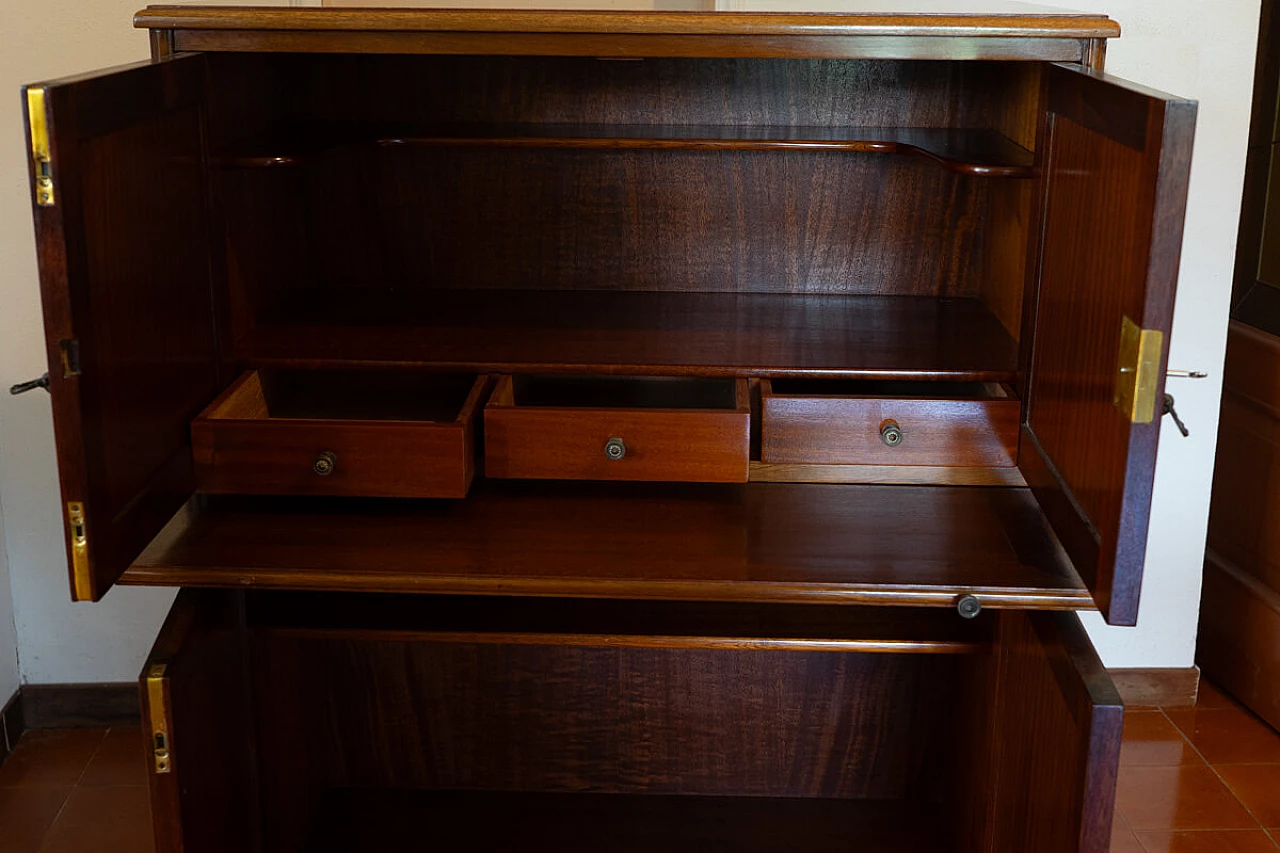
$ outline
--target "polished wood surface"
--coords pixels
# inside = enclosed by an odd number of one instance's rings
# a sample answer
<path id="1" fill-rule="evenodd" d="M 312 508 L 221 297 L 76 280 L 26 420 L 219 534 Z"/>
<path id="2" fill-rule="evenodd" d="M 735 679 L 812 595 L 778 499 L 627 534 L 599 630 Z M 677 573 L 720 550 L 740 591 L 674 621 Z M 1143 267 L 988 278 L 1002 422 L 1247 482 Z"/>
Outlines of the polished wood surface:
<path id="1" fill-rule="evenodd" d="M 832 151 L 905 155 L 927 159 L 954 173 L 987 177 L 1029 178 L 1036 175 L 1032 153 L 992 130 L 858 127 L 687 125 L 572 125 L 530 124 L 485 124 L 429 126 L 388 131 L 373 128 L 363 145 L 454 148 L 535 148 L 592 150 L 785 151 Z M 357 145 L 362 141 L 344 139 L 346 129 L 307 128 L 303 131 L 291 131 L 287 136 L 248 140 L 219 154 L 212 164 L 222 168 L 277 168 L 303 165 L 329 148 Z"/>
<path id="2" fill-rule="evenodd" d="M 1177 278 L 1196 104 L 1135 87 L 1097 73 L 1053 67 L 1049 83 L 1051 129 L 1046 176 L 1049 186 L 1024 439 L 1020 454 L 1023 470 L 1103 613 L 1112 624 L 1136 623 L 1160 418 L 1159 408 Z M 1121 324 L 1125 316 L 1143 328 L 1163 331 L 1155 416 L 1151 423 L 1133 423 L 1114 405 Z"/>
<path id="3" fill-rule="evenodd" d="M 191 423 L 192 449 L 199 491 L 208 493 L 325 495 L 424 498 L 464 498 L 475 472 L 475 426 L 489 383 L 488 377 L 387 374 L 314 375 L 300 385 L 283 376 L 276 379 L 276 389 L 255 370 L 244 374 Z M 318 475 L 312 466 L 326 452 L 334 458 L 326 475 Z"/>
<path id="4" fill-rule="evenodd" d="M 540 396 L 531 388 L 526 396 L 519 377 L 502 376 L 484 410 L 484 455 L 486 476 L 495 478 L 745 483 L 748 475 L 751 413 L 746 380 L 691 380 L 675 378 L 568 380 L 568 400 L 563 390 Z M 681 391 L 692 382 L 715 383 L 708 395 L 725 399 L 682 399 Z M 617 440 L 623 441 L 621 458 L 607 456 L 606 445 Z"/>
<path id="5" fill-rule="evenodd" d="M 247 334 L 238 347 L 239 359 L 258 367 L 428 366 L 477 372 L 729 376 L 822 376 L 883 379 L 951 379 L 1000 382 L 1016 376 L 1017 344 L 978 300 L 793 294 L 518 291 L 443 291 L 420 296 L 362 293 L 344 299 L 299 306 Z"/>
<path id="6" fill-rule="evenodd" d="M 249 624 L 270 635 L 319 639 L 341 637 L 371 641 L 659 648 L 744 649 L 915 654 L 969 654 L 986 651 L 993 639 L 991 620 L 963 620 L 942 609 L 883 608 L 846 605 L 780 605 L 539 598 L 530 599 L 459 596 L 334 595 L 325 593 L 273 593 L 249 598 Z"/>
<path id="7" fill-rule="evenodd" d="M 208 214 L 200 163 L 205 96 L 205 63 L 200 56 L 153 65 L 140 65 L 38 85 L 47 99 L 57 205 L 33 207 L 37 241 L 55 431 L 64 523 L 69 502 L 83 505 L 87 568 L 76 572 L 77 561 L 68 543 L 73 599 L 98 600 L 193 488 L 187 423 L 216 393 L 218 380 L 210 299 L 211 246 L 205 242 Z"/>
<path id="8" fill-rule="evenodd" d="M 987 468 L 893 465 L 843 465 L 771 463 L 752 461 L 749 468 L 749 482 L 909 485 L 974 486 L 1027 486 L 1026 481 L 1017 467 Z"/>
<path id="9" fill-rule="evenodd" d="M 139 677 L 149 784 L 157 853 L 223 853 L 228 850 L 261 851 L 252 715 L 243 652 L 243 616 L 240 598 L 233 593 L 186 590 L 180 592 L 164 623 Z M 155 666 L 164 666 L 163 693 L 167 707 L 168 773 L 157 773 L 152 743 L 153 719 L 147 679 Z"/>
<path id="10" fill-rule="evenodd" d="M 415 849 L 425 839 L 443 853 L 479 849 L 585 853 L 606 849 L 620 853 L 702 853 L 707 850 L 770 853 L 782 849 L 802 849 L 810 853 L 938 853 L 952 849 L 936 808 L 925 803 L 791 798 L 737 798 L 634 795 L 437 792 L 399 791 L 387 794 L 351 789 L 335 791 L 324 803 L 325 821 L 316 829 L 306 853 L 380 853 Z"/>
<path id="11" fill-rule="evenodd" d="M 989 607 L 1087 607 L 1089 598 L 1027 490 L 998 488 L 804 485 L 584 484 L 484 481 L 462 502 L 335 502 L 210 498 L 183 509 L 120 581 L 127 584 L 544 595 L 738 601 L 827 602 L 953 605 L 959 596 L 973 594 Z"/>
<path id="12" fill-rule="evenodd" d="M 1224 375 L 1224 389 L 1210 515 L 1197 659 L 1205 674 L 1274 725 L 1280 723 L 1280 569 L 1280 537 L 1276 509 L 1280 493 L 1280 338 L 1234 320 L 1230 326 Z"/>
<path id="13" fill-rule="evenodd" d="M 1108 853 L 1111 849 L 1111 830 L 1123 719 L 1123 704 L 1075 614 L 1007 613 L 1001 615 L 999 692 L 988 743 L 995 752 L 994 776 L 997 782 L 989 831 L 993 850 L 1034 850 L 1058 853 Z"/>
<path id="14" fill-rule="evenodd" d="M 1016 12 L 1005 14 L 891 14 L 863 11 L 846 14 L 657 13 L 653 12 L 472 10 L 446 9 L 382 9 L 378 10 L 176 6 L 152 5 L 136 14 L 134 21 L 138 28 L 233 30 L 394 31 L 504 33 L 547 33 L 775 36 L 798 35 L 834 36 L 851 34 L 893 36 L 961 37 L 966 36 L 1006 37 L 1107 38 L 1119 35 L 1119 25 L 1105 16 L 1071 13 L 1064 14 Z"/>
<path id="15" fill-rule="evenodd" d="M 913 383 L 918 388 L 902 388 L 907 383 L 893 383 L 886 387 L 871 383 L 762 381 L 761 461 L 765 463 L 990 467 L 1013 467 L 1016 462 L 1021 404 L 1007 386 L 978 384 L 953 390 L 937 383 Z M 899 426 L 902 438 L 898 445 L 885 444 L 880 431 L 890 422 Z"/>

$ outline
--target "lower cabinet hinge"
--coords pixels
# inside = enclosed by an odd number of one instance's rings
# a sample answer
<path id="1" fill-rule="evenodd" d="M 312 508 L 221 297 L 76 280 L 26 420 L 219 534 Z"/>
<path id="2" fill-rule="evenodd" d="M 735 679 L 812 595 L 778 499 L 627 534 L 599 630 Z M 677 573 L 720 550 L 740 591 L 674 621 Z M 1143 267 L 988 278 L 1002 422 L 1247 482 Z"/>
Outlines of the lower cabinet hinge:
<path id="1" fill-rule="evenodd" d="M 153 760 L 153 766 L 155 774 L 167 774 L 171 772 L 171 742 L 169 730 L 166 664 L 154 664 L 149 667 L 146 677 L 149 716 L 151 725 L 150 738 Z"/>
<path id="2" fill-rule="evenodd" d="M 1157 415 L 1157 391 L 1159 384 L 1159 371 L 1163 345 L 1163 332 L 1159 330 L 1143 329 L 1126 316 L 1122 321 L 1114 401 L 1117 408 L 1133 423 L 1151 423 Z"/>
<path id="3" fill-rule="evenodd" d="M 89 567 L 89 559 L 88 540 L 84 504 L 75 501 L 67 503 L 67 516 L 70 541 L 70 555 L 75 601 L 88 601 L 93 599 L 93 587 Z"/>

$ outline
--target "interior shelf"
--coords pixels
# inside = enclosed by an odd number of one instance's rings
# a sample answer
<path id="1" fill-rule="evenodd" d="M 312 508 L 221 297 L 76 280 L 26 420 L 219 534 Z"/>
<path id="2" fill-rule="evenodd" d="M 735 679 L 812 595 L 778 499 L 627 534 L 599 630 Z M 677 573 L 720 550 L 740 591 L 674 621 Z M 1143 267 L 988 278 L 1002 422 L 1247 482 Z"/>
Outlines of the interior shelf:
<path id="1" fill-rule="evenodd" d="M 782 126 L 563 124 L 503 124 L 457 123 L 404 128 L 318 127 L 278 129 L 228 148 L 215 161 L 224 168 L 258 168 L 302 165 L 319 154 L 354 145 L 439 147 L 550 148 L 592 150 L 627 149 L 733 151 L 818 150 L 909 155 L 926 158 L 953 172 L 984 177 L 1028 178 L 1036 174 L 1033 153 L 991 129 Z"/>
<path id="2" fill-rule="evenodd" d="M 1080 609 L 1092 600 L 1027 489 L 999 488 L 760 484 L 742 486 L 479 481 L 464 501 L 373 501 L 196 497 L 177 514 L 120 579 L 125 584 L 254 588 L 830 604 L 953 605 L 960 595 L 974 594 L 985 606 Z"/>
<path id="3" fill-rule="evenodd" d="M 425 290 L 381 290 L 325 292 L 288 300 L 279 312 L 269 313 L 234 344 L 240 362 L 257 367 L 425 366 L 462 371 L 735 376 L 789 376 L 1015 382 L 1019 346 L 997 319 L 977 298 L 950 298 L 814 294 L 642 292 L 630 291 Z"/>
<path id="4" fill-rule="evenodd" d="M 307 850 L 311 853 L 372 851 L 391 853 L 428 849 L 445 853 L 456 851 L 522 850 L 531 853 L 659 853 L 773 853 L 780 850 L 802 850 L 806 853 L 945 853 L 953 847 L 946 840 L 944 818 L 928 805 L 899 801 L 836 800 L 783 798 L 593 794 L 571 794 L 342 789 L 330 792 Z"/>
<path id="5" fill-rule="evenodd" d="M 264 592 L 248 597 L 249 623 L 255 629 L 275 636 L 371 641 L 669 649 L 773 650 L 905 654 L 971 654 L 991 648 L 993 623 L 984 619 L 964 620 L 940 609 L 709 602 L 601 600 L 561 598 L 499 598 L 484 596 L 403 596 L 375 594 L 335 596 L 317 592 Z"/>

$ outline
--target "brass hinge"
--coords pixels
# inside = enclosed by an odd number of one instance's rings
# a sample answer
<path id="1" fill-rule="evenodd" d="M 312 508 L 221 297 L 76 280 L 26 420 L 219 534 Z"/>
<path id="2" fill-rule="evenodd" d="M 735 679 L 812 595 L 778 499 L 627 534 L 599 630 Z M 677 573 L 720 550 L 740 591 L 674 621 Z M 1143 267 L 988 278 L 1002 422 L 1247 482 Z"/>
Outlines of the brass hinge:
<path id="1" fill-rule="evenodd" d="M 80 502 L 68 502 L 67 511 L 74 596 L 77 601 L 92 601 L 93 592 L 89 569 L 88 539 L 85 517 L 84 504 Z"/>
<path id="2" fill-rule="evenodd" d="M 55 189 L 52 172 L 51 150 L 46 108 L 45 89 L 33 87 L 26 90 L 30 136 L 31 154 L 35 179 L 35 201 L 38 206 L 52 206 L 55 202 Z"/>
<path id="3" fill-rule="evenodd" d="M 1156 417 L 1156 399 L 1159 380 L 1159 370 L 1163 344 L 1163 332 L 1159 330 L 1143 329 L 1126 316 L 1122 319 L 1122 325 L 1114 401 L 1117 408 L 1133 423 L 1151 423 Z"/>
<path id="4" fill-rule="evenodd" d="M 171 772 L 171 746 L 169 730 L 166 664 L 154 664 L 149 667 L 146 677 L 149 716 L 151 724 L 150 741 L 154 765 L 154 772 L 158 774 L 167 774 Z"/>

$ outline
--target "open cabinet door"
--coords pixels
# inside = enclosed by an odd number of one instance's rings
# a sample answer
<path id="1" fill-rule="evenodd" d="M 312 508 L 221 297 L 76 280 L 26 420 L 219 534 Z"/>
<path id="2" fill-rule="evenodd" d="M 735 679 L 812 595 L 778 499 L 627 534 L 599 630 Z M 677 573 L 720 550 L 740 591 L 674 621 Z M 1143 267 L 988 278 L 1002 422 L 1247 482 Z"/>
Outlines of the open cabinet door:
<path id="1" fill-rule="evenodd" d="M 147 659 L 140 680 L 152 812 L 157 853 L 252 853 L 260 849 L 258 795 L 242 597 L 239 592 L 185 589 L 179 593 Z"/>
<path id="2" fill-rule="evenodd" d="M 203 166 L 206 77 L 204 56 L 189 55 L 154 64 L 142 64 L 25 88 L 23 94 L 31 156 L 31 184 L 49 362 L 51 395 L 74 600 L 98 600 L 193 490 L 187 423 L 217 392 L 217 363 L 212 304 L 208 201 Z"/>
<path id="3" fill-rule="evenodd" d="M 1179 261 L 1196 106 L 1074 65 L 1050 67 L 1045 201 L 1038 294 L 1035 304 L 1030 376 L 1019 466 L 1102 612 L 1111 624 L 1132 625 L 1136 623 L 1160 419 L 1167 350 Z"/>

